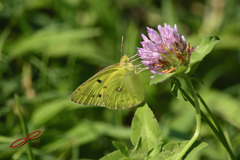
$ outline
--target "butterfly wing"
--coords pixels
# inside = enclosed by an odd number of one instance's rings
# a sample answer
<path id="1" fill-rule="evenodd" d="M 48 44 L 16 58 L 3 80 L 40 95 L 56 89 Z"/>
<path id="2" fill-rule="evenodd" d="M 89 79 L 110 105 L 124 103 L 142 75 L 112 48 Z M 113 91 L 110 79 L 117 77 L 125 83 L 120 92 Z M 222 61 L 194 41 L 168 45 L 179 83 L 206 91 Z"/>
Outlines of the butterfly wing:
<path id="1" fill-rule="evenodd" d="M 77 103 L 81 104 L 88 105 L 105 106 L 102 99 L 102 92 L 104 83 L 108 78 L 111 74 L 119 69 L 119 64 L 114 64 L 102 70 L 96 74 L 76 89 L 71 96 L 71 100 Z"/>
<path id="2" fill-rule="evenodd" d="M 134 72 L 134 70 L 131 71 L 124 69 L 124 67 L 119 66 L 120 69 L 119 69 L 113 73 L 109 76 L 104 84 L 103 89 L 103 102 L 106 107 L 112 109 L 123 109 L 133 107 L 143 102 L 144 98 L 144 88 L 140 78 L 139 75 Z"/>

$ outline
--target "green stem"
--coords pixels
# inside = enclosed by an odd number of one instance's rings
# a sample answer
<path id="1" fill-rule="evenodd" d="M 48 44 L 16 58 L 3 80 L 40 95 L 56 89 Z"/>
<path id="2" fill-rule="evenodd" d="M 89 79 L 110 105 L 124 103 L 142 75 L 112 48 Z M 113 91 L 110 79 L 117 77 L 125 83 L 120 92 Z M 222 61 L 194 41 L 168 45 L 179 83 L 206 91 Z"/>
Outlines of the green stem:
<path id="1" fill-rule="evenodd" d="M 221 135 L 219 133 L 218 131 L 212 123 L 204 113 L 204 112 L 201 111 L 201 115 L 204 120 L 212 130 L 217 137 Z M 184 96 L 191 104 L 195 109 L 195 106 L 194 102 L 190 96 L 182 89 L 180 85 L 178 85 L 178 82 L 177 84 L 173 78 L 172 80 L 174 83 L 178 88 Z"/>
<path id="2" fill-rule="evenodd" d="M 79 154 L 79 146 L 75 144 L 73 144 L 72 147 L 72 160 L 78 160 Z"/>
<path id="3" fill-rule="evenodd" d="M 14 94 L 16 95 L 14 95 L 16 104 L 18 109 L 19 117 L 21 125 L 23 132 L 24 137 L 27 137 L 28 135 L 28 131 L 25 121 L 24 123 L 24 119 L 20 108 L 20 104 L 19 100 L 18 95 Z M 27 145 L 26 143 L 27 147 L 27 151 L 29 159 L 30 160 L 34 160 L 34 158 L 30 144 L 30 143 L 29 139 Z"/>
<path id="4" fill-rule="evenodd" d="M 197 139 L 200 133 L 201 125 L 201 112 L 200 107 L 196 93 L 194 88 L 189 78 L 187 76 L 185 79 L 186 83 L 189 88 L 191 93 L 194 100 L 194 104 L 196 111 L 196 129 L 194 135 L 189 141 L 187 145 L 185 146 L 176 159 L 176 160 L 180 160 L 185 154 L 192 145 Z"/>
<path id="5" fill-rule="evenodd" d="M 214 124 L 212 124 L 212 123 L 206 115 L 201 111 L 201 115 L 203 119 L 208 125 L 212 130 L 215 135 L 220 141 L 222 144 L 226 149 L 230 156 L 232 160 L 236 160 L 236 159 L 227 141 L 219 123 L 216 119 L 211 112 L 209 108 L 205 102 L 199 94 L 198 92 L 197 95 L 203 105 L 206 109 L 209 114 L 212 118 L 214 122 Z M 172 77 L 171 79 L 172 81 L 177 87 L 181 92 L 186 99 L 191 103 L 193 107 L 195 107 L 194 102 L 191 98 L 181 87 L 175 78 Z M 217 130 L 216 128 L 217 126 Z"/>
<path id="6" fill-rule="evenodd" d="M 203 105 L 207 111 L 208 113 L 211 117 L 214 122 L 216 127 L 217 127 L 218 131 L 218 135 L 216 135 L 219 140 L 220 140 L 227 151 L 232 160 L 236 160 L 236 159 L 232 151 L 231 147 L 230 147 L 228 142 L 224 134 L 220 124 L 218 120 L 214 117 L 211 111 L 205 102 L 202 98 L 198 92 L 197 95 Z"/>

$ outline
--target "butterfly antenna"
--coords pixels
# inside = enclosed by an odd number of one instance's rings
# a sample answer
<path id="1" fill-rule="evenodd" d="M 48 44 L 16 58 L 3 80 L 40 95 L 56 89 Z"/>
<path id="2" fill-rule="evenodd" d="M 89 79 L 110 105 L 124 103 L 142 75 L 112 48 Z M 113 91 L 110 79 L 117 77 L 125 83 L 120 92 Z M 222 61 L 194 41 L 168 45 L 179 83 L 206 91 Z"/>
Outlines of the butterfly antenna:
<path id="1" fill-rule="evenodd" d="M 122 56 L 123 46 L 123 42 L 124 36 L 122 36 L 121 49 L 121 58 Z"/>
<path id="2" fill-rule="evenodd" d="M 131 57 L 128 58 L 131 59 L 137 56 L 138 55 L 138 51 L 136 54 Z"/>

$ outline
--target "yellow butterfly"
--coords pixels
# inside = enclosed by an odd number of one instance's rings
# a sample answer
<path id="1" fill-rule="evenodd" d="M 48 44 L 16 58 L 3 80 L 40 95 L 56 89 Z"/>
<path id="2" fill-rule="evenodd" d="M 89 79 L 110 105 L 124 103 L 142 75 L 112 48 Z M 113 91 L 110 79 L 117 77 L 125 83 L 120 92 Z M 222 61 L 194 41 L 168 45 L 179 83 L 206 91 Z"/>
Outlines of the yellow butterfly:
<path id="1" fill-rule="evenodd" d="M 71 96 L 71 100 L 75 102 L 80 104 L 89 105 L 104 106 L 110 109 L 123 109 L 132 107 L 136 106 L 144 101 L 144 89 L 143 85 L 139 76 L 136 72 L 136 66 L 134 66 L 128 57 L 125 55 L 121 57 L 120 63 L 115 64 L 108 67 L 102 70 L 96 74 L 76 89 Z"/>

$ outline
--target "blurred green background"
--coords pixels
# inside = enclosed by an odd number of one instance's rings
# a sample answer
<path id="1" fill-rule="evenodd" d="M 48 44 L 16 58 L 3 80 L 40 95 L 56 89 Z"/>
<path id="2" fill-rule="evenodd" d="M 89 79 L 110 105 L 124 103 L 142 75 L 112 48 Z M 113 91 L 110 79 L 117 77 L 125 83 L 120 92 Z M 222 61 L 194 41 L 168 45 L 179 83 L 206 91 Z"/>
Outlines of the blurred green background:
<path id="1" fill-rule="evenodd" d="M 14 159 L 23 160 L 27 159 L 26 145 L 17 149 L 13 149 L 9 147 L 12 142 L 24 136 L 19 120 L 17 108 L 14 99 L 14 94 L 18 94 L 20 98 L 21 108 L 30 133 L 40 129 L 44 134 L 32 149 L 37 160 L 98 159 L 115 150 L 112 141 L 117 141 L 125 143 L 131 148 L 130 135 L 130 126 L 136 107 L 119 111 L 106 109 L 102 107 L 86 106 L 73 103 L 70 99 L 71 94 L 77 87 L 103 68 L 120 61 L 121 36 L 125 36 L 123 53 L 131 56 L 137 52 L 136 47 L 140 47 L 141 33 L 146 34 L 146 26 L 157 29 L 157 25 L 166 23 L 172 25 L 177 24 L 179 31 L 194 48 L 200 43 L 203 37 L 215 35 L 221 39 L 212 52 L 205 58 L 196 71 L 199 76 L 203 78 L 205 84 L 193 83 L 208 104 L 216 117 L 220 120 L 225 133 L 229 140 L 236 156 L 240 159 L 240 29 L 240 1 L 233 0 L 111 0 L 3 0 L 0 3 L 0 116 L 0 160 Z M 195 110 L 186 102 L 182 102 L 171 95 L 169 81 L 153 86 L 149 86 L 149 78 L 152 74 L 148 70 L 140 73 L 146 92 L 146 101 L 156 116 L 162 130 L 164 143 L 177 142 L 191 138 L 195 129 Z M 225 149 L 217 140 L 208 126 L 203 122 L 202 129 L 199 140 L 207 142 L 209 146 L 203 150 L 196 156 L 195 160 L 224 160 L 228 158 Z M 133 64 L 139 64 L 139 60 Z"/>

